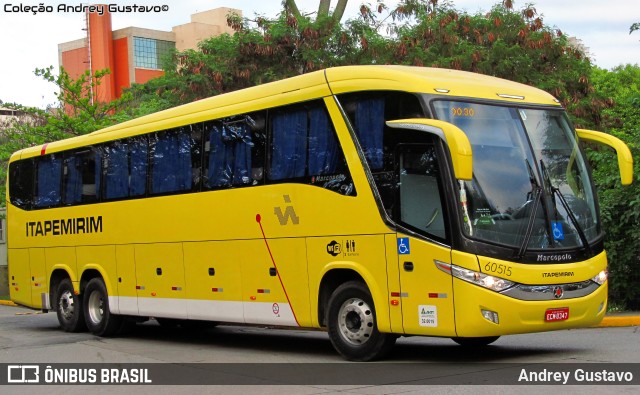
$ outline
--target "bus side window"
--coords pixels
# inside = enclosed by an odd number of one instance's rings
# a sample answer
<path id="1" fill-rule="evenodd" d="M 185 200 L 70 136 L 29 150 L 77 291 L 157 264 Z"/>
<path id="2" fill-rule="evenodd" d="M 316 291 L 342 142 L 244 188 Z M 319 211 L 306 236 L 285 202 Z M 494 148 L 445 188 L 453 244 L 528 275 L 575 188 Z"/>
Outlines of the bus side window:
<path id="1" fill-rule="evenodd" d="M 275 181 L 296 178 L 305 176 L 307 161 L 307 111 L 303 108 L 276 110 L 271 117 L 271 155 L 269 179 Z"/>
<path id="2" fill-rule="evenodd" d="M 331 121 L 325 109 L 321 107 L 318 107 L 309 109 L 309 133 L 308 140 L 309 176 L 322 176 L 331 175 L 343 172 L 346 166 L 336 134 L 332 126 Z"/>
<path id="3" fill-rule="evenodd" d="M 148 167 L 148 158 L 149 150 L 147 136 L 142 136 L 128 139 L 129 151 L 129 197 L 136 197 L 145 196 L 147 189 Z"/>
<path id="4" fill-rule="evenodd" d="M 102 155 L 100 149 L 89 148 L 81 151 L 68 153 L 65 155 L 63 173 L 63 205 L 72 205 L 84 203 L 89 203 L 98 201 L 100 190 L 101 162 Z"/>
<path id="5" fill-rule="evenodd" d="M 380 91 L 368 91 L 341 95 L 339 99 L 354 130 L 363 154 L 370 169 L 384 208 L 389 216 L 393 215 L 397 189 L 397 182 L 395 170 L 395 156 L 396 148 L 400 142 L 397 135 L 386 126 L 385 122 L 390 120 L 414 118 L 424 118 L 427 114 L 417 96 L 406 92 Z"/>
<path id="6" fill-rule="evenodd" d="M 188 133 L 183 133 L 179 130 L 169 130 L 156 133 L 150 135 L 151 145 L 151 194 L 160 194 L 192 190 L 191 139 Z"/>
<path id="7" fill-rule="evenodd" d="M 10 202 L 17 207 L 28 210 L 32 206 L 34 199 L 33 193 L 35 172 L 33 159 L 27 159 L 11 163 L 9 167 L 9 186 Z"/>
<path id="8" fill-rule="evenodd" d="M 37 178 L 36 185 L 35 208 L 44 208 L 55 207 L 59 205 L 61 201 L 61 182 L 63 162 L 62 157 L 58 154 L 51 154 L 40 158 L 37 164 Z"/>
<path id="9" fill-rule="evenodd" d="M 260 112 L 245 115 L 241 115 L 205 123 L 205 150 L 206 180 L 204 184 L 204 189 L 216 189 L 234 187 L 239 187 L 262 184 L 263 177 L 265 133 L 264 132 L 264 114 Z"/>
<path id="10" fill-rule="evenodd" d="M 355 130 L 368 163 L 372 171 L 381 170 L 384 166 L 383 135 L 385 124 L 385 102 L 383 98 L 369 98 L 363 99 L 355 103 Z"/>
<path id="11" fill-rule="evenodd" d="M 253 146 L 252 150 L 251 169 L 252 185 L 259 185 L 264 183 L 265 154 L 266 150 L 265 148 L 267 136 L 266 131 L 266 115 L 264 112 L 260 112 L 249 115 L 251 121 L 249 125 L 251 129 Z"/>
<path id="12" fill-rule="evenodd" d="M 268 180 L 276 182 L 294 182 L 315 185 L 345 195 L 355 195 L 355 189 L 346 165 L 346 161 L 330 118 L 322 102 L 317 101 L 308 103 L 289 106 L 272 110 L 270 114 L 270 132 L 269 169 Z"/>
<path id="13" fill-rule="evenodd" d="M 191 147 L 191 156 L 192 178 L 192 190 L 195 192 L 200 191 L 202 187 L 202 180 L 203 144 L 203 128 L 201 123 L 189 125 L 184 127 L 185 131 L 183 132 L 189 134 Z"/>
<path id="14" fill-rule="evenodd" d="M 128 146 L 127 142 L 117 141 L 105 146 L 104 151 L 104 196 L 105 200 L 124 198 L 129 196 L 129 185 Z"/>
<path id="15" fill-rule="evenodd" d="M 104 200 L 112 200 L 133 197 L 144 196 L 146 192 L 147 173 L 148 161 L 147 155 L 148 153 L 147 141 L 145 136 L 141 136 L 113 142 L 103 147 L 104 196 Z"/>

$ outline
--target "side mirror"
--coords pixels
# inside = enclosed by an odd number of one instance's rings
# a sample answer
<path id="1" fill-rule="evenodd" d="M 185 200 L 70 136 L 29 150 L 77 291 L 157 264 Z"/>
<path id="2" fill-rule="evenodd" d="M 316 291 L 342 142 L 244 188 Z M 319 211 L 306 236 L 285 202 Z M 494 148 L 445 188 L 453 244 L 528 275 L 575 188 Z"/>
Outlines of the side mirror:
<path id="1" fill-rule="evenodd" d="M 612 135 L 596 131 L 583 129 L 576 129 L 579 138 L 584 140 L 606 145 L 614 149 L 617 153 L 618 163 L 622 185 L 631 185 L 633 178 L 633 159 L 630 151 L 626 144 L 623 141 Z"/>
<path id="2" fill-rule="evenodd" d="M 458 179 L 470 181 L 472 177 L 473 170 L 472 165 L 472 149 L 468 138 L 464 132 L 456 126 L 450 123 L 438 120 L 421 118 L 419 119 L 411 119 L 395 120 L 386 122 L 387 126 L 392 128 L 416 130 L 436 135 L 444 141 L 448 147 L 452 159 L 455 176 Z"/>

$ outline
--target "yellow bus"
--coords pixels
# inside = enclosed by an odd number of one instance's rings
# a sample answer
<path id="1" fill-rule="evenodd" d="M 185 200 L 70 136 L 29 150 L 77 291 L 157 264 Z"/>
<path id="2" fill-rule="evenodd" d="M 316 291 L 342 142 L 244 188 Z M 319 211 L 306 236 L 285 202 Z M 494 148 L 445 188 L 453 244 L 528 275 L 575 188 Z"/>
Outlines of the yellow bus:
<path id="1" fill-rule="evenodd" d="M 250 324 L 326 329 L 336 350 L 348 360 L 367 361 L 385 356 L 400 335 L 448 337 L 463 345 L 485 346 L 503 335 L 584 327 L 600 322 L 607 306 L 607 264 L 596 196 L 580 140 L 598 141 L 616 149 L 623 185 L 632 182 L 632 162 L 629 150 L 619 139 L 599 132 L 574 129 L 559 102 L 541 90 L 496 78 L 451 70 L 394 66 L 352 66 L 332 68 L 198 101 L 70 139 L 24 149 L 10 158 L 8 186 L 8 245 L 11 299 L 19 305 L 55 312 L 63 330 L 73 332 L 86 329 L 99 336 L 115 335 L 131 320 L 157 319 L 161 323 L 184 325 L 204 322 Z"/>

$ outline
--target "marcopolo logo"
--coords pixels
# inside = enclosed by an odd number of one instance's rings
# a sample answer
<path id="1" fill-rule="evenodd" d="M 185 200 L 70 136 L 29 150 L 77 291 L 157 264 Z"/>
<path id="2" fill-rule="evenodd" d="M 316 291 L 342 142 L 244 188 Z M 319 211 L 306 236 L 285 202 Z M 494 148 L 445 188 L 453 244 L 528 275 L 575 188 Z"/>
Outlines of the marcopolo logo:
<path id="1" fill-rule="evenodd" d="M 538 254 L 537 257 L 537 262 L 564 262 L 569 261 L 572 259 L 572 255 L 567 253 L 563 254 Z"/>

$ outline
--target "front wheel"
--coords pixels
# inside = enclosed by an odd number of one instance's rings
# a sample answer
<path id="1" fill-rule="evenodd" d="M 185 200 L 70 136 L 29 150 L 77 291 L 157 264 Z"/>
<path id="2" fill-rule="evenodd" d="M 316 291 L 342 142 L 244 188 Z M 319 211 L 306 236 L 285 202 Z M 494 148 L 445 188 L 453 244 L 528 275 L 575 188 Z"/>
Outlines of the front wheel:
<path id="1" fill-rule="evenodd" d="M 371 295 L 364 283 L 357 281 L 350 281 L 339 286 L 330 297 L 327 312 L 327 320 L 329 337 L 335 349 L 345 358 L 352 361 L 369 361 L 381 358 L 389 352 L 397 340 L 395 335 L 378 332 L 375 309 Z"/>
<path id="2" fill-rule="evenodd" d="M 462 346 L 469 347 L 483 347 L 488 345 L 496 341 L 500 336 L 491 336 L 489 337 L 453 337 L 452 340 Z"/>
<path id="3" fill-rule="evenodd" d="M 122 326 L 122 317 L 110 313 L 109 306 L 108 296 L 105 284 L 101 278 L 93 278 L 87 285 L 84 292 L 84 313 L 89 331 L 95 335 L 100 336 L 110 336 L 116 334 Z"/>

